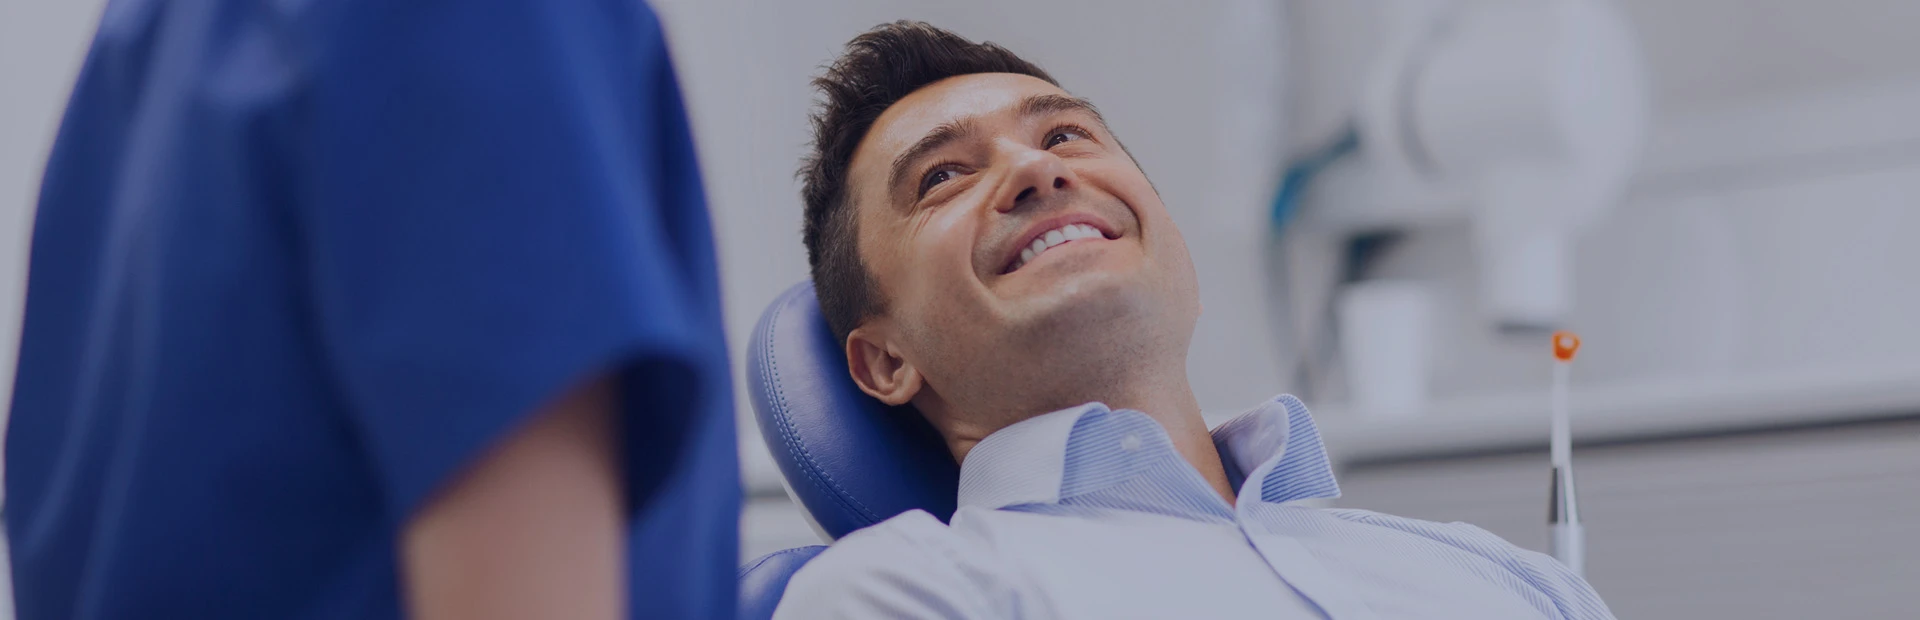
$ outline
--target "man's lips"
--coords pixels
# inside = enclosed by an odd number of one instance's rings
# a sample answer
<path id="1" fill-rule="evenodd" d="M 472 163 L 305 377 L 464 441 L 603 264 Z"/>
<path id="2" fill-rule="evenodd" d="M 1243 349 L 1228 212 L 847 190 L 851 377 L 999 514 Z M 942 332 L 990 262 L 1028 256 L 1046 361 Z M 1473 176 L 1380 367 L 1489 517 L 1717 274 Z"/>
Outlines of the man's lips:
<path id="1" fill-rule="evenodd" d="M 1051 249 L 1070 243 L 1086 240 L 1116 240 L 1119 236 L 1112 225 L 1091 214 L 1065 214 L 1060 216 L 1044 219 L 1029 225 L 1017 239 L 1021 242 L 1011 246 L 1003 252 L 1004 261 L 1000 274 L 1012 273 Z"/>

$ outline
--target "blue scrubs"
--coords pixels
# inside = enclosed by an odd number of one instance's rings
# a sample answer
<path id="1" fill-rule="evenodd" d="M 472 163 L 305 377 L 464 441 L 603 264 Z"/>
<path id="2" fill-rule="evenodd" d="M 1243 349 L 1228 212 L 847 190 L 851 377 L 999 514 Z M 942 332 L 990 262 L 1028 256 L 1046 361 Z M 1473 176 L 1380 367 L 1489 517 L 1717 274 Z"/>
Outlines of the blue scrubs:
<path id="1" fill-rule="evenodd" d="M 35 226 L 24 334 L 6 448 L 6 518 L 19 618 L 400 618 L 403 606 L 396 543 L 406 521 L 452 479 L 564 390 L 601 373 L 620 378 L 634 617 L 713 618 L 732 616 L 740 483 L 710 227 L 682 103 L 655 15 L 638 2 L 306 0 L 114 1 L 106 10 L 50 159 Z"/>

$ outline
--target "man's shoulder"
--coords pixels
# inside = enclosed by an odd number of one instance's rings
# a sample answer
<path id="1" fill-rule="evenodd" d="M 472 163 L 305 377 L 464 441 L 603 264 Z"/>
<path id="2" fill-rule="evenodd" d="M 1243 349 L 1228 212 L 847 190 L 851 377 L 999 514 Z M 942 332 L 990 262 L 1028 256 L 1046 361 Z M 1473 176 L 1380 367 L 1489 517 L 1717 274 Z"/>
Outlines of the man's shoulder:
<path id="1" fill-rule="evenodd" d="M 970 553 L 949 526 L 925 511 L 911 510 L 876 524 L 855 531 L 837 540 L 806 565 L 802 571 L 834 575 L 837 580 L 845 580 L 854 575 L 872 576 L 877 573 L 892 573 L 915 570 L 917 563 L 938 559 L 945 560 Z"/>
<path id="2" fill-rule="evenodd" d="M 1500 536 L 1473 524 L 1464 522 L 1439 522 L 1405 517 L 1361 509 L 1329 508 L 1320 510 L 1330 516 L 1346 522 L 1389 530 L 1434 545 L 1480 558 L 1529 581 L 1536 581 L 1544 569 L 1560 573 L 1565 570 L 1558 562 L 1549 556 L 1520 547 Z"/>
<path id="3" fill-rule="evenodd" d="M 843 541 L 869 536 L 896 535 L 943 535 L 949 532 L 948 525 L 924 510 L 912 509 L 868 527 L 856 531 L 841 539 Z"/>
<path id="4" fill-rule="evenodd" d="M 864 562 L 888 557 L 888 553 L 876 557 L 871 551 L 899 551 L 903 546 L 914 547 L 949 544 L 956 536 L 949 526 L 925 511 L 916 509 L 905 512 L 881 522 L 855 531 L 834 541 L 814 562 L 831 559 L 837 562 Z"/>
<path id="5" fill-rule="evenodd" d="M 1344 521 L 1398 531 L 1481 558 L 1506 571 L 1519 583 L 1548 597 L 1565 617 L 1612 618 L 1605 604 L 1580 575 L 1570 570 L 1551 556 L 1521 547 L 1481 527 L 1465 522 L 1435 522 L 1358 509 L 1319 509 L 1324 513 Z"/>
<path id="6" fill-rule="evenodd" d="M 1004 606 L 1003 583 L 978 545 L 968 543 L 960 534 L 925 511 L 913 510 L 844 536 L 796 572 L 783 597 L 776 617 L 950 617 L 949 611 L 964 610 L 958 617 L 978 617 Z"/>

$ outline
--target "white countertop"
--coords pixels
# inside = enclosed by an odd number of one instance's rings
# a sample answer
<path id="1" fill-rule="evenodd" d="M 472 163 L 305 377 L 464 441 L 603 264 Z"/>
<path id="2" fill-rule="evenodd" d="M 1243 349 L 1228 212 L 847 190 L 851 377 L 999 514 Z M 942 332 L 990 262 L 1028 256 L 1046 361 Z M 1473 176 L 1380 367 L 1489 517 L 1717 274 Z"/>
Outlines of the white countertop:
<path id="1" fill-rule="evenodd" d="M 1572 388 L 1572 432 L 1576 444 L 1766 429 L 1920 415 L 1920 365 L 1691 379 Z M 1366 415 L 1332 404 L 1314 407 L 1315 417 L 1335 461 L 1350 463 L 1546 447 L 1548 434 L 1547 393 L 1542 391 L 1453 399 L 1435 403 L 1419 416 L 1399 419 Z"/>

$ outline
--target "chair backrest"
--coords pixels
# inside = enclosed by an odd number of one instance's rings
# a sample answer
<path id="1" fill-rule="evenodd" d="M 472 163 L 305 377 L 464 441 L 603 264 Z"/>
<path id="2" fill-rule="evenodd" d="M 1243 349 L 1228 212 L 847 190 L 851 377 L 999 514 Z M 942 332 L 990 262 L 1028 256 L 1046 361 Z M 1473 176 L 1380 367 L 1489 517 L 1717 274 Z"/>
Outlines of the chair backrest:
<path id="1" fill-rule="evenodd" d="M 835 339 L 820 311 L 812 284 L 804 281 L 779 296 L 763 314 L 749 344 L 748 363 L 749 391 L 760 429 L 796 500 L 823 532 L 835 539 L 909 510 L 923 509 L 945 522 L 955 510 L 959 470 L 939 434 L 911 407 L 889 407 L 860 391 L 848 374 L 843 344 Z"/>
<path id="2" fill-rule="evenodd" d="M 738 574 L 739 600 L 737 618 L 741 620 L 771 620 L 788 583 L 799 568 L 823 551 L 826 546 L 814 545 L 783 550 L 763 556 L 742 567 Z"/>

